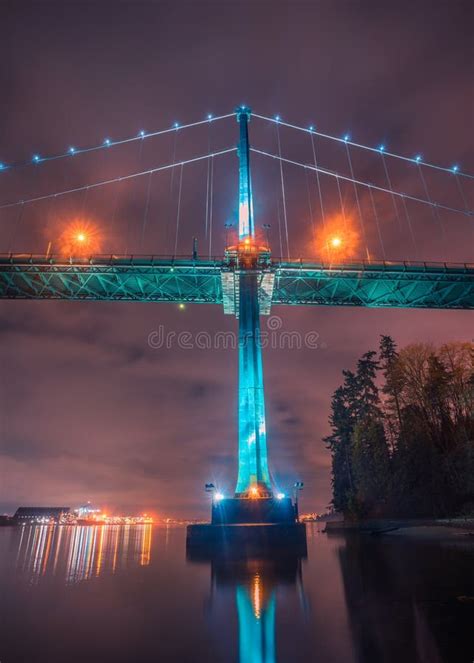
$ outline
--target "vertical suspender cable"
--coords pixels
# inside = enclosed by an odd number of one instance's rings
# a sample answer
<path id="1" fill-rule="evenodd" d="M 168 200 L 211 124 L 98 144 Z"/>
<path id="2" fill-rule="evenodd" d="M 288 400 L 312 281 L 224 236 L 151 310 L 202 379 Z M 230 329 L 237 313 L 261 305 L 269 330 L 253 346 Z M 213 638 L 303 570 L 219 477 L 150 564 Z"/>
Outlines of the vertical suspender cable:
<path id="1" fill-rule="evenodd" d="M 378 234 L 379 239 L 382 251 L 383 259 L 386 259 L 385 249 L 383 240 L 380 226 L 379 219 L 371 186 L 369 186 L 369 193 L 373 210 L 377 228 Z"/>
<path id="2" fill-rule="evenodd" d="M 470 212 L 465 194 L 459 177 L 457 173 L 455 173 L 455 177 L 458 189 L 465 209 L 468 213 Z M 474 236 L 474 224 L 471 224 L 472 233 Z"/>
<path id="3" fill-rule="evenodd" d="M 393 193 L 393 189 L 387 165 L 383 151 L 380 152 L 387 182 L 389 190 L 391 191 L 392 202 L 400 231 L 402 230 L 402 226 L 397 204 L 396 203 L 396 199 Z"/>
<path id="4" fill-rule="evenodd" d="M 175 170 L 172 166 L 170 175 L 169 198 L 169 203 L 171 207 L 173 198 L 174 174 Z M 174 165 L 176 161 L 176 156 L 177 136 L 178 130 L 176 127 L 173 138 L 172 161 L 171 163 Z M 166 245 L 168 248 L 170 238 L 169 238 L 171 226 L 171 217 L 169 214 L 168 219 L 166 226 L 166 240 L 165 238 Z"/>
<path id="5" fill-rule="evenodd" d="M 147 192 L 146 197 L 146 201 L 144 209 L 144 215 L 143 219 L 140 246 L 140 250 L 143 250 L 144 244 L 145 231 L 147 226 L 148 214 L 150 199 L 152 173 L 150 172 L 148 180 Z"/>
<path id="6" fill-rule="evenodd" d="M 402 196 L 402 202 L 404 209 L 405 214 L 409 227 L 412 241 L 415 251 L 415 255 L 416 259 L 421 259 L 421 256 L 418 250 L 418 248 L 415 235 L 413 230 L 411 221 L 408 209 L 407 200 L 406 202 L 405 196 Z"/>
<path id="7" fill-rule="evenodd" d="M 126 230 L 126 248 L 125 253 L 128 253 L 128 246 L 131 244 L 133 247 L 133 228 L 131 216 L 130 214 L 127 221 Z M 138 167 L 140 168 L 142 160 L 143 144 L 143 140 L 139 140 L 138 161 Z M 138 197 L 136 188 L 133 188 L 131 197 L 132 207 L 133 208 Z"/>
<path id="8" fill-rule="evenodd" d="M 207 173 L 206 196 L 206 204 L 205 227 L 205 237 L 207 241 L 208 233 L 209 209 L 209 198 L 210 176 L 210 158 L 207 161 Z M 210 128 L 211 124 L 209 121 L 208 128 L 208 154 L 211 154 L 211 139 Z"/>
<path id="9" fill-rule="evenodd" d="M 172 161 L 172 164 L 174 164 L 176 160 L 177 139 L 178 129 L 176 128 L 173 139 Z M 171 171 L 170 182 L 170 186 L 169 190 L 171 195 L 173 189 L 175 168 L 172 168 Z"/>
<path id="10" fill-rule="evenodd" d="M 338 176 L 336 176 L 336 180 L 337 184 L 338 192 L 343 219 L 344 225 L 344 229 L 347 230 L 347 221 L 346 217 L 344 204 L 343 202 L 341 186 L 340 181 Z"/>
<path id="11" fill-rule="evenodd" d="M 209 216 L 209 257 L 211 260 L 212 254 L 212 233 L 213 211 L 213 202 L 214 180 L 214 159 L 212 155 L 211 160 L 211 170 L 210 193 Z"/>
<path id="12" fill-rule="evenodd" d="M 434 204 L 430 196 L 425 178 L 420 164 L 417 164 L 421 180 L 424 188 L 425 194 L 432 210 L 435 221 L 437 221 L 441 228 L 443 244 L 445 253 L 444 254 L 446 259 L 447 238 L 445 228 L 441 218 L 436 204 Z"/>
<path id="13" fill-rule="evenodd" d="M 88 196 L 89 191 L 89 187 L 87 187 L 84 192 L 83 200 L 82 205 L 82 217 L 84 217 L 86 209 L 87 198 Z"/>
<path id="14" fill-rule="evenodd" d="M 349 165 L 350 169 L 351 177 L 353 181 L 354 192 L 355 194 L 360 224 L 362 231 L 363 239 L 366 251 L 367 257 L 370 263 L 370 255 L 368 249 L 367 240 L 360 203 L 357 187 L 355 180 L 354 172 L 348 144 L 349 143 L 345 142 L 346 152 Z"/>
<path id="15" fill-rule="evenodd" d="M 211 157 L 209 157 L 207 161 L 207 175 L 206 192 L 206 196 L 205 219 L 205 238 L 207 241 L 208 234 L 208 230 L 209 208 L 209 202 L 210 180 L 210 175 Z"/>
<path id="16" fill-rule="evenodd" d="M 114 199 L 114 203 L 112 215 L 111 228 L 111 233 L 113 232 L 115 225 L 116 216 L 118 208 L 118 200 L 119 196 L 115 194 Z M 119 184 L 120 186 L 120 181 Z"/>
<path id="17" fill-rule="evenodd" d="M 468 213 L 470 211 L 467 202 L 464 191 L 457 173 L 456 172 L 455 177 L 456 181 L 460 194 L 465 209 Z"/>
<path id="18" fill-rule="evenodd" d="M 277 132 L 278 147 L 279 155 L 280 174 L 282 197 L 284 220 L 285 231 L 287 250 L 287 256 L 289 260 L 290 258 L 289 240 L 288 233 L 288 226 L 286 204 L 286 199 L 284 182 L 283 169 L 283 163 L 281 159 L 281 145 L 279 129 L 278 123 L 276 124 Z"/>
<path id="19" fill-rule="evenodd" d="M 278 195 L 276 199 L 277 201 L 277 209 L 278 227 L 279 243 L 280 251 L 279 255 L 280 259 L 283 259 L 283 246 L 282 235 L 281 220 L 280 199 L 280 195 Z M 279 164 L 278 167 L 279 169 Z"/>
<path id="20" fill-rule="evenodd" d="M 179 183 L 178 202 L 177 206 L 176 227 L 175 239 L 174 250 L 174 256 L 177 256 L 178 238 L 179 231 L 180 213 L 181 202 L 182 184 L 184 164 L 181 164 L 180 173 Z"/>
<path id="21" fill-rule="evenodd" d="M 48 208 L 46 220 L 46 226 L 45 228 L 48 241 L 48 246 L 46 255 L 48 256 L 50 250 L 52 245 L 50 238 L 50 233 L 51 219 L 55 205 L 57 200 L 57 196 L 54 196 L 50 201 Z M 64 184 L 66 181 L 66 176 L 64 179 Z"/>
<path id="22" fill-rule="evenodd" d="M 312 206 L 311 197 L 311 193 L 309 183 L 308 172 L 306 168 L 305 171 L 306 185 L 308 202 L 310 217 L 310 221 L 312 229 L 313 241 L 315 238 L 315 226 L 314 222 Z"/>
<path id="23" fill-rule="evenodd" d="M 9 253 L 13 253 L 13 245 L 17 234 L 17 230 L 21 225 L 23 217 L 24 208 L 25 206 L 23 202 L 21 202 L 16 220 L 14 222 L 12 232 L 10 237 L 9 246 Z"/>
<path id="24" fill-rule="evenodd" d="M 321 212 L 322 219 L 324 228 L 325 224 L 325 214 L 323 202 L 322 190 L 319 171 L 317 158 L 316 153 L 314 137 L 313 132 L 310 133 L 311 139 L 312 151 L 314 164 L 316 171 L 316 177 L 319 196 Z"/>

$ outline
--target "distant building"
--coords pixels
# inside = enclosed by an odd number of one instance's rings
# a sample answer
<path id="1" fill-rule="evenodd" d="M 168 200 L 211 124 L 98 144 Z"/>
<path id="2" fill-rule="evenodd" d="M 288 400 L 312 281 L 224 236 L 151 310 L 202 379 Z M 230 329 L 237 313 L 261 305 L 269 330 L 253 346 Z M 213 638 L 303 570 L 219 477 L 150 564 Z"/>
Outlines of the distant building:
<path id="1" fill-rule="evenodd" d="M 0 515 L 0 527 L 2 526 L 6 526 L 15 524 L 13 517 L 5 515 Z"/>
<path id="2" fill-rule="evenodd" d="M 19 507 L 14 515 L 14 519 L 19 523 L 29 523 L 53 521 L 58 522 L 61 518 L 69 513 L 71 507 Z"/>

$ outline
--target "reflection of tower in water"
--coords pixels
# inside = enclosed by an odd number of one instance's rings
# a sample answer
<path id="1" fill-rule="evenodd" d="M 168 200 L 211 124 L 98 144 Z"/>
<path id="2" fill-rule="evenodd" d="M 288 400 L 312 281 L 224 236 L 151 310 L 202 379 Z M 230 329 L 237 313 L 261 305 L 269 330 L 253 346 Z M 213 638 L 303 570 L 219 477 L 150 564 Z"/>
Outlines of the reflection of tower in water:
<path id="1" fill-rule="evenodd" d="M 276 630 L 276 615 L 279 590 L 285 587 L 296 587 L 303 609 L 304 607 L 304 597 L 300 556 L 291 555 L 282 557 L 266 558 L 247 558 L 235 559 L 227 557 L 215 557 L 209 560 L 211 564 L 211 605 L 215 594 L 225 594 L 225 590 L 234 590 L 238 624 L 238 663 L 277 663 Z M 188 554 L 188 561 L 206 561 L 202 558 L 194 558 Z"/>
<path id="2" fill-rule="evenodd" d="M 239 625 L 239 663 L 276 663 L 275 638 L 275 589 L 273 585 L 265 581 L 260 572 L 256 571 L 250 580 L 249 584 L 241 584 L 236 587 L 236 601 Z"/>

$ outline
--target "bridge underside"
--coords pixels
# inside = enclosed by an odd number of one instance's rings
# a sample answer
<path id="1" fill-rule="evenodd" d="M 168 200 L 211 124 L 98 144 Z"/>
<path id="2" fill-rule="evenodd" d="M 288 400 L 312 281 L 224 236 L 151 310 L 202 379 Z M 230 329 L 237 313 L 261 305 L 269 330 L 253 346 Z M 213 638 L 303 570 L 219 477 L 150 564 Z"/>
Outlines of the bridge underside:
<path id="1" fill-rule="evenodd" d="M 229 289 L 235 293 L 238 270 L 223 259 L 214 260 L 181 258 L 95 256 L 89 259 L 63 259 L 14 254 L 0 257 L 0 299 L 40 299 L 109 301 L 182 302 L 209 304 L 229 304 Z M 259 267 L 261 310 L 269 313 L 270 305 L 298 305 L 460 309 L 474 309 L 474 264 L 414 263 L 363 263 L 336 265 L 325 265 L 301 261 L 287 262 L 273 260 Z"/>

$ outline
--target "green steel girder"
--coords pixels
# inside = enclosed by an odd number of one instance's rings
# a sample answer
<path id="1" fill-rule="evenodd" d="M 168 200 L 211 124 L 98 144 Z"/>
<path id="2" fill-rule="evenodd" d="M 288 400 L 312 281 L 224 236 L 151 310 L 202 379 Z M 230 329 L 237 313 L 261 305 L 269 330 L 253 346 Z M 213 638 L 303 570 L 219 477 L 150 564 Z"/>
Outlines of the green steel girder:
<path id="1" fill-rule="evenodd" d="M 0 256 L 0 299 L 42 299 L 176 302 L 223 304 L 221 273 L 236 270 L 223 259 L 208 260 L 204 259 L 176 258 L 95 256 L 87 260 L 79 259 L 64 260 L 42 256 L 16 255 Z M 272 305 L 311 305 L 413 308 L 474 309 L 474 264 L 392 263 L 360 263 L 340 266 L 320 265 L 303 261 L 283 262 L 273 260 L 268 267 L 258 267 L 257 272 L 275 274 Z"/>
<path id="2" fill-rule="evenodd" d="M 97 256 L 87 260 L 76 259 L 67 261 L 35 256 L 13 256 L 10 260 L 0 256 L 0 298 L 132 301 L 215 303 L 221 303 L 221 261 L 166 259 L 150 257 L 144 258 L 121 258 Z"/>
<path id="3" fill-rule="evenodd" d="M 310 264 L 302 262 L 298 265 L 291 263 L 280 263 L 275 270 L 275 279 L 272 304 L 297 305 L 324 305 L 405 308 L 468 309 L 474 309 L 474 264 L 423 263 L 419 264 L 397 263 L 364 263 L 330 267 Z"/>

